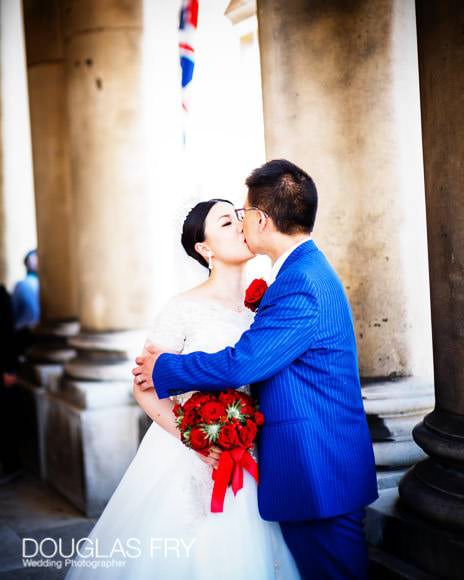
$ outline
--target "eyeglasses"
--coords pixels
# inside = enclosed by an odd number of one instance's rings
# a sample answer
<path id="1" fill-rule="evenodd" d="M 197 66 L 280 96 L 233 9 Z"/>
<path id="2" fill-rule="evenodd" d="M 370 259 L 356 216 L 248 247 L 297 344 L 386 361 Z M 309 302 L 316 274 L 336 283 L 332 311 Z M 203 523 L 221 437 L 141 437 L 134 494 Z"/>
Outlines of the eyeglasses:
<path id="1" fill-rule="evenodd" d="M 243 221 L 246 212 L 249 211 L 257 211 L 261 212 L 267 219 L 268 215 L 263 211 L 256 207 L 250 207 L 248 208 L 243 208 L 235 209 L 235 214 L 238 220 L 239 221 Z"/>

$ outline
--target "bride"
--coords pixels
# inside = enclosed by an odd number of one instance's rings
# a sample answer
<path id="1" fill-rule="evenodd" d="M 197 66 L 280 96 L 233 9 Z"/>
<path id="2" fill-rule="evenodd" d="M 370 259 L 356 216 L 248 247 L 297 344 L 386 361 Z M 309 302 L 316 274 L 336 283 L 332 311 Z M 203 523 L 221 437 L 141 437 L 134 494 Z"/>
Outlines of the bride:
<path id="1" fill-rule="evenodd" d="M 300 579 L 292 556 L 285 543 L 278 522 L 262 521 L 258 510 L 256 481 L 244 470 L 243 487 L 234 497 L 230 486 L 227 490 L 222 513 L 211 513 L 212 471 L 217 465 L 221 450 L 213 448 L 207 458 L 181 444 L 172 409 L 176 398 L 182 404 L 192 393 L 169 399 L 159 400 L 151 390 L 143 391 L 134 384 L 134 398 L 153 421 L 142 441 L 137 453 L 88 538 L 79 546 L 78 557 L 70 563 L 67 579 L 88 578 L 181 579 L 206 580 L 220 578 L 239 580 Z M 171 299 L 159 316 L 148 340 L 178 353 L 197 351 L 214 352 L 235 344 L 252 322 L 253 314 L 243 306 L 243 274 L 245 265 L 253 256 L 245 242 L 240 222 L 236 219 L 233 205 L 225 200 L 213 199 L 196 205 L 189 213 L 183 225 L 182 244 L 188 255 L 210 269 L 210 276 L 205 282 Z"/>

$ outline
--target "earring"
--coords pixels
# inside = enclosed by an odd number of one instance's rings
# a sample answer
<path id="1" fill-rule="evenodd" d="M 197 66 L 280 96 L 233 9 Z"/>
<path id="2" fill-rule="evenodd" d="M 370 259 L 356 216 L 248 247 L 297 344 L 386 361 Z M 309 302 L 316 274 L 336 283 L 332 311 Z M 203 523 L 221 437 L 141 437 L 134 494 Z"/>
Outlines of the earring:
<path id="1" fill-rule="evenodd" d="M 208 269 L 211 271 L 213 267 L 212 259 L 212 255 L 210 252 L 208 255 Z"/>

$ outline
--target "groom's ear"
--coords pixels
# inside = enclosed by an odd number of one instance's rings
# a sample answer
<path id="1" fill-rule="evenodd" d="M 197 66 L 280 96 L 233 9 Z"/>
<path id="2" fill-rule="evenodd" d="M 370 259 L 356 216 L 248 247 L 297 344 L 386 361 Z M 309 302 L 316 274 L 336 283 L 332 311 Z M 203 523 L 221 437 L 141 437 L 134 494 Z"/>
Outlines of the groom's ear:
<path id="1" fill-rule="evenodd" d="M 263 232 L 266 227 L 267 223 L 269 220 L 270 219 L 261 212 L 259 212 L 258 226 L 260 234 L 262 232 Z"/>

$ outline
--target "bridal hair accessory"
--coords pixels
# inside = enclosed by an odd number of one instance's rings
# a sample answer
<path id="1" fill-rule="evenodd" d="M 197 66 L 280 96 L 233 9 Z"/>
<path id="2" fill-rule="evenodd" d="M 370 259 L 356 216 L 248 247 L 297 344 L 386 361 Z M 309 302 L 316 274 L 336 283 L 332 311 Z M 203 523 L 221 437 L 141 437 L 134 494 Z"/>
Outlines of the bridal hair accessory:
<path id="1" fill-rule="evenodd" d="M 268 284 L 263 278 L 253 280 L 247 289 L 245 294 L 244 305 L 255 313 L 257 311 L 263 297 L 268 288 Z"/>
<path id="2" fill-rule="evenodd" d="M 215 513 L 222 512 L 227 488 L 230 484 L 235 495 L 243 486 L 243 469 L 247 470 L 258 483 L 258 466 L 249 451 L 252 450 L 258 429 L 264 422 L 264 415 L 259 411 L 256 402 L 249 394 L 231 389 L 217 393 L 208 393 L 196 392 L 182 405 L 176 403 L 173 408 L 177 426 L 181 433 L 181 440 L 185 445 L 206 456 L 213 445 L 222 450 L 217 468 L 211 473 L 214 482 L 211 501 L 211 512 Z"/>
<path id="3" fill-rule="evenodd" d="M 178 200 L 178 201 L 172 210 L 172 224 L 175 229 L 175 233 L 181 234 L 185 220 L 192 209 L 199 203 L 208 199 L 203 195 L 196 194 Z"/>

